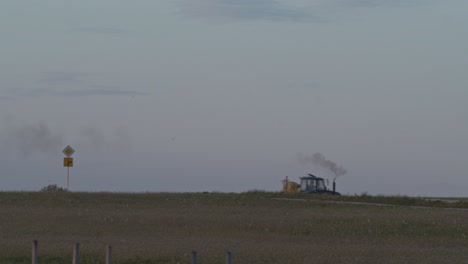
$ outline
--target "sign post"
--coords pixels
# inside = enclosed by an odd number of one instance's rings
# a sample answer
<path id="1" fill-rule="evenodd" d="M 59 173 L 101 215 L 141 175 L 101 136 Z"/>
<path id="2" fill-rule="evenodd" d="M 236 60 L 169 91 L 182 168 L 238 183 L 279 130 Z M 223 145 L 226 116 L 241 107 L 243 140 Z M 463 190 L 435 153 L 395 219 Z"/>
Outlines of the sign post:
<path id="1" fill-rule="evenodd" d="M 69 181 L 70 167 L 73 167 L 73 158 L 71 157 L 74 153 L 75 152 L 73 148 L 69 145 L 67 145 L 63 151 L 62 151 L 66 157 L 64 159 L 64 167 L 67 167 L 67 193 L 70 189 L 69 188 Z"/>

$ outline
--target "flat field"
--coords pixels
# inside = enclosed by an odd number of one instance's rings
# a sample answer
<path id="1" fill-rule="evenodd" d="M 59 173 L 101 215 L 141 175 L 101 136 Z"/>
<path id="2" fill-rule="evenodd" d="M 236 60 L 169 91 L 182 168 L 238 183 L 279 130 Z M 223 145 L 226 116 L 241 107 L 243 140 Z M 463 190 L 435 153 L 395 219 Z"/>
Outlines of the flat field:
<path id="1" fill-rule="evenodd" d="M 437 201 L 428 201 L 421 198 L 356 196 L 348 197 L 289 195 L 278 193 L 250 192 L 238 194 L 218 193 L 150 193 L 140 194 L 106 193 L 18 192 L 2 192 L 0 196 L 0 263 L 15 264 L 31 263 L 31 244 L 34 239 L 39 241 L 40 264 L 54 264 L 71 263 L 72 248 L 75 242 L 80 242 L 81 263 L 87 264 L 104 263 L 106 245 L 112 245 L 114 263 L 122 264 L 191 263 L 191 251 L 197 250 L 200 264 L 224 263 L 225 251 L 232 251 L 233 263 L 245 264 L 252 263 L 414 263 L 468 263 L 468 214 L 466 202 L 448 203 Z M 346 202 L 364 202 L 393 203 L 388 206 Z M 447 206 L 459 208 L 448 210 Z"/>

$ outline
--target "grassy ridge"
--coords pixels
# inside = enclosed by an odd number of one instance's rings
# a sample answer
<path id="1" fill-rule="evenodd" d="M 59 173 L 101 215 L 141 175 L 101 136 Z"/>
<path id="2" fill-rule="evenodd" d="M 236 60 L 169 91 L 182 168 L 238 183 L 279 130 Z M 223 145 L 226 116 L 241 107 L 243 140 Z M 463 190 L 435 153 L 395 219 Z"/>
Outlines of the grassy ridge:
<path id="1" fill-rule="evenodd" d="M 448 203 L 420 198 L 371 196 L 366 195 L 337 197 L 295 194 L 291 195 L 253 191 L 240 194 L 216 193 L 156 193 L 136 194 L 114 193 L 64 193 L 8 192 L 0 193 L 0 263 L 30 263 L 30 246 L 33 239 L 39 239 L 40 263 L 70 263 L 73 242 L 79 241 L 81 245 L 82 264 L 104 263 L 104 251 L 107 244 L 114 245 L 114 262 L 123 264 L 144 263 L 190 263 L 190 251 L 198 250 L 201 264 L 223 263 L 225 250 L 232 250 L 234 263 L 312 263 L 351 263 L 465 263 L 467 258 L 468 212 L 459 210 L 446 210 L 445 207 L 468 208 L 466 202 Z M 392 204 L 396 206 L 373 206 L 340 203 L 345 201 Z M 397 205 L 430 206 L 424 209 Z M 273 198 L 287 198 L 300 200 L 278 200 Z"/>

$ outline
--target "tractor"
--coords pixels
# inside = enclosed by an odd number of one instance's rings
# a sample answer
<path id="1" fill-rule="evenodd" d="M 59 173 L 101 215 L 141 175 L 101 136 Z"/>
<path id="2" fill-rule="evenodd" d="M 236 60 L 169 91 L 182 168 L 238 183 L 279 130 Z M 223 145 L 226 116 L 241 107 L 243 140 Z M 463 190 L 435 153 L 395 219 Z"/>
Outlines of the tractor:
<path id="1" fill-rule="evenodd" d="M 283 192 L 288 193 L 298 192 L 305 193 L 323 194 L 330 195 L 340 195 L 340 193 L 335 191 L 336 185 L 333 181 L 333 190 L 328 190 L 325 183 L 324 179 L 308 173 L 308 176 L 300 177 L 300 184 L 289 180 L 287 176 L 285 180 L 282 181 L 283 185 Z"/>

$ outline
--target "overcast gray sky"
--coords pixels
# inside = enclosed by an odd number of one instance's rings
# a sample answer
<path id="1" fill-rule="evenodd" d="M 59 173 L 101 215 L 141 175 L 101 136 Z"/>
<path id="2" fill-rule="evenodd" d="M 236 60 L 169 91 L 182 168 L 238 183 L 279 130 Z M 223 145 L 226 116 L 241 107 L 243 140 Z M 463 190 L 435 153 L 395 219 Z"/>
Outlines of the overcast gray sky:
<path id="1" fill-rule="evenodd" d="M 75 166 L 71 170 L 70 189 L 78 191 L 212 191 L 237 192 L 255 189 L 281 190 L 281 180 L 287 175 L 294 181 L 309 172 L 329 179 L 332 173 L 299 160 L 318 152 L 347 169 L 348 173 L 337 179 L 338 190 L 345 194 L 368 194 L 439 196 L 468 196 L 468 26 L 468 1 L 464 0 L 162 0 L 92 0 L 72 1 L 52 0 L 34 1 L 0 0 L 0 190 L 37 190 L 49 184 L 66 185 L 66 169 L 62 167 L 62 149 L 69 144 L 75 149 Z"/>

